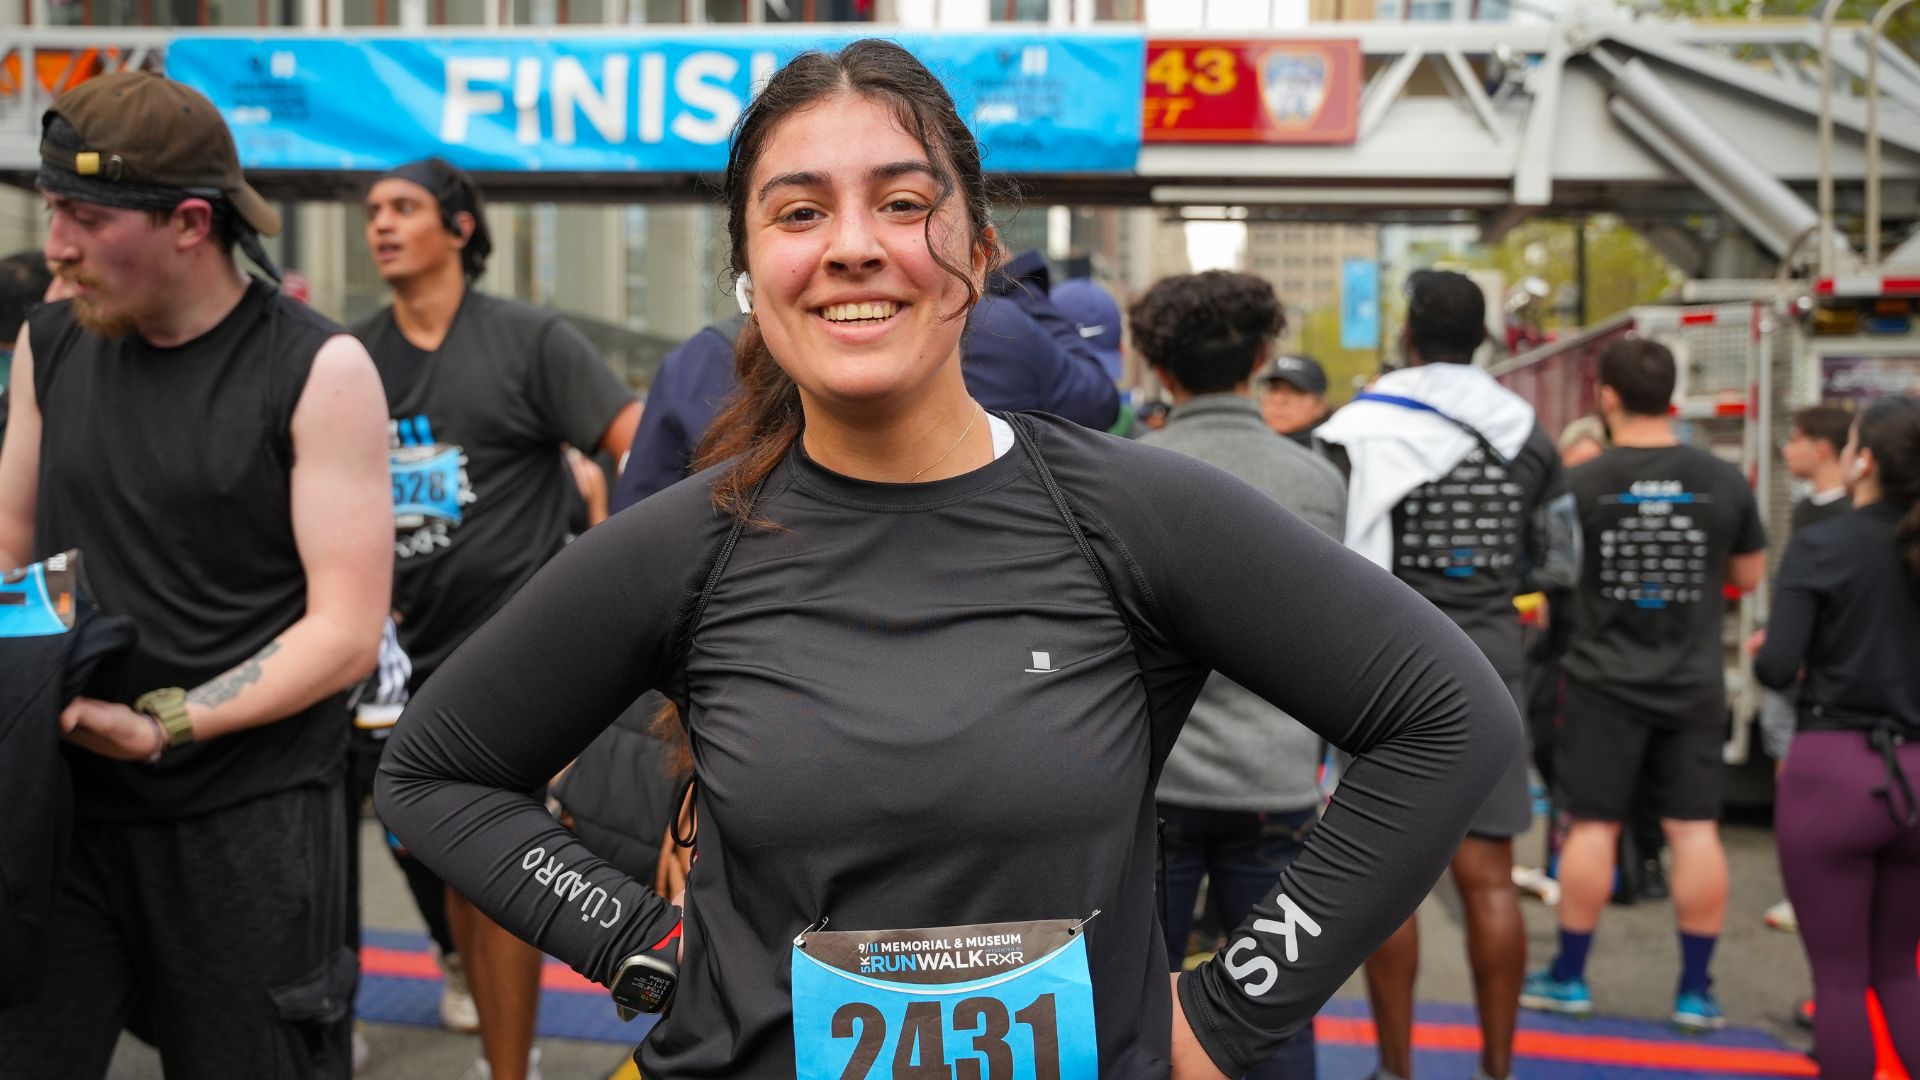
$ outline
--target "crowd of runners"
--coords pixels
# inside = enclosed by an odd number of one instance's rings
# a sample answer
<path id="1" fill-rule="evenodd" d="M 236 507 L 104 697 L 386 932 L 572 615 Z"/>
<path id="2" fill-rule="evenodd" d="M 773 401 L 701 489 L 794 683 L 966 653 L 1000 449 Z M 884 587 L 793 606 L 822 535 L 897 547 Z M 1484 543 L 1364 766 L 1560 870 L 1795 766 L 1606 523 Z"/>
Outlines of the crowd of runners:
<path id="1" fill-rule="evenodd" d="M 1769 540 L 1745 477 L 1675 428 L 1675 357 L 1651 339 L 1616 342 L 1598 361 L 1598 413 L 1556 434 L 1473 360 L 1487 333 L 1483 290 L 1457 272 L 1415 272 L 1393 360 L 1336 412 L 1320 364 L 1282 351 L 1283 305 L 1264 279 L 1222 270 L 1164 278 L 1129 301 L 998 243 L 978 149 L 939 82 L 897 45 L 868 40 L 796 59 L 772 77 L 735 130 L 724 187 L 739 310 L 669 353 L 642 403 L 564 317 L 479 290 L 491 250 L 481 189 L 440 158 L 402 164 L 365 187 L 365 246 L 393 301 L 349 330 L 284 294 L 261 241 L 280 221 L 245 181 L 222 117 L 198 92 L 147 72 L 100 76 L 64 94 L 45 115 L 38 186 L 49 208 L 46 249 L 0 261 L 0 337 L 9 338 L 0 483 L 0 696 L 0 1079 L 102 1078 L 123 1031 L 155 1045 L 170 1078 L 349 1077 L 356 1067 L 361 822 L 375 812 L 438 950 L 444 1024 L 480 1038 L 471 1078 L 540 1077 L 536 1028 L 543 954 L 610 988 L 613 1008 L 666 1013 L 635 1056 L 648 1079 L 894 1076 L 1313 1078 L 1313 1015 L 1364 966 L 1384 1080 L 1411 1078 L 1419 903 L 1448 869 L 1460 896 L 1482 1040 L 1476 1077 L 1509 1078 L 1519 1011 L 1606 1012 L 1610 988 L 1585 978 L 1601 916 L 1622 875 L 1672 897 L 1677 935 L 1672 1024 L 1691 1033 L 1724 1027 L 1710 970 L 1729 895 L 1720 834 L 1727 602 L 1767 577 Z M 1777 566 L 1772 617 L 1749 648 L 1780 773 L 1777 831 L 1788 904 L 1811 958 L 1820 1075 L 1872 1077 L 1871 989 L 1910 1072 L 1920 1052 L 1920 401 L 1797 412 L 1782 458 L 1807 488 Z M 1535 782 L 1549 793 L 1558 948 L 1528 964 L 1514 843 L 1534 828 Z M 1120 393 L 1128 346 L 1150 370 L 1150 408 Z"/>

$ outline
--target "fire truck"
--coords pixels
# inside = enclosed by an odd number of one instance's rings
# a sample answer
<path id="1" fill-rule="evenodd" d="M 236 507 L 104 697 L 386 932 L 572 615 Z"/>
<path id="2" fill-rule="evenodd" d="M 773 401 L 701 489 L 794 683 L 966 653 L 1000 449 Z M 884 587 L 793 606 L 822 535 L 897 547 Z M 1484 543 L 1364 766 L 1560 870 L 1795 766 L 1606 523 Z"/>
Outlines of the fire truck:
<path id="1" fill-rule="evenodd" d="M 1881 250 L 1875 70 L 1868 62 L 1865 207 L 1854 237 L 1835 226 L 1832 101 L 1822 94 L 1819 222 L 1793 239 L 1775 279 L 1692 281 L 1673 303 L 1635 308 L 1574 335 L 1490 366 L 1497 379 L 1534 403 L 1544 429 L 1558 433 L 1571 419 L 1594 414 L 1599 354 L 1611 343 L 1631 336 L 1657 340 L 1674 350 L 1679 374 L 1672 409 L 1682 438 L 1739 466 L 1752 484 L 1772 542 L 1770 563 L 1776 567 L 1787 532 L 1796 483 L 1777 462 L 1794 410 L 1822 403 L 1857 408 L 1882 395 L 1920 395 L 1920 230 L 1884 257 Z M 1770 791 L 1756 732 L 1762 697 L 1743 645 L 1753 630 L 1763 626 L 1770 601 L 1767 584 L 1747 595 L 1729 591 L 1723 640 L 1730 723 L 1723 758 L 1740 779 L 1729 790 L 1729 802 L 1750 801 Z M 1889 5 L 1870 29 L 1876 36 L 1894 7 Z"/>

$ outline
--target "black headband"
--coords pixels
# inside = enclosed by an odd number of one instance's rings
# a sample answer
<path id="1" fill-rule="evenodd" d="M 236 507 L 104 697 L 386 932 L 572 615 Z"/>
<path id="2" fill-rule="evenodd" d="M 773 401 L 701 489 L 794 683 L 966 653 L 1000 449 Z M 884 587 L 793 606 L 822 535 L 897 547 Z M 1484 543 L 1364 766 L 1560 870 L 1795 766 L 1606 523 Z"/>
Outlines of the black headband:
<path id="1" fill-rule="evenodd" d="M 43 160 L 35 183 L 40 189 L 73 200 L 116 208 L 168 213 L 190 198 L 200 198 L 211 204 L 217 229 L 230 228 L 238 246 L 265 274 L 277 282 L 281 280 L 281 272 L 267 253 L 257 232 L 221 190 L 212 188 L 163 186 L 124 181 L 108 182 L 85 177 Z"/>
<path id="2" fill-rule="evenodd" d="M 439 205 L 442 219 L 451 233 L 460 234 L 456 221 L 457 214 L 464 212 L 478 219 L 478 214 L 465 184 L 460 183 L 458 177 L 428 159 L 404 163 L 388 171 L 376 180 L 402 179 L 422 187 L 434 196 Z"/>

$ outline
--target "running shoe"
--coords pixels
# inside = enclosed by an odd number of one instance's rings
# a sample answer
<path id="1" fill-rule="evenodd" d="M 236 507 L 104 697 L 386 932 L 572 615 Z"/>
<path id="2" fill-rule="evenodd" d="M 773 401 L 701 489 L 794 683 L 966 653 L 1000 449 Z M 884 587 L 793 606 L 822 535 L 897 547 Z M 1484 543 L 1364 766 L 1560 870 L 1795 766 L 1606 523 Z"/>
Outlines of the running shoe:
<path id="1" fill-rule="evenodd" d="M 1515 866 L 1512 870 L 1512 880 L 1517 889 L 1524 893 L 1535 897 L 1548 906 L 1556 906 L 1560 897 L 1560 885 L 1544 869 Z"/>
<path id="2" fill-rule="evenodd" d="M 1765 914 L 1765 925 L 1773 929 L 1791 933 L 1797 933 L 1798 927 L 1796 915 L 1791 901 L 1783 899 L 1768 909 Z"/>
<path id="3" fill-rule="evenodd" d="M 1520 996 L 1520 1006 L 1531 1010 L 1551 1012 L 1578 1018 L 1592 1017 L 1594 1009 L 1590 989 L 1585 979 L 1556 980 L 1548 968 L 1528 975 Z"/>
<path id="4" fill-rule="evenodd" d="M 440 1015 L 444 1026 L 450 1030 L 465 1033 L 474 1033 L 479 1030 L 480 1021 L 464 970 L 462 957 L 456 953 L 448 953 L 441 956 L 441 965 L 445 975 L 440 1007 Z"/>
<path id="5" fill-rule="evenodd" d="M 464 1075 L 463 1080 L 493 1080 L 489 1063 L 483 1058 L 476 1059 L 473 1065 Z M 544 1080 L 539 1067 L 541 1050 L 538 1046 L 531 1048 L 526 1075 L 527 1080 Z"/>
<path id="6" fill-rule="evenodd" d="M 1694 991 L 1680 991 L 1677 996 L 1671 1019 L 1673 1026 L 1682 1033 L 1699 1035 L 1724 1028 L 1727 1024 L 1724 1015 L 1711 994 Z"/>

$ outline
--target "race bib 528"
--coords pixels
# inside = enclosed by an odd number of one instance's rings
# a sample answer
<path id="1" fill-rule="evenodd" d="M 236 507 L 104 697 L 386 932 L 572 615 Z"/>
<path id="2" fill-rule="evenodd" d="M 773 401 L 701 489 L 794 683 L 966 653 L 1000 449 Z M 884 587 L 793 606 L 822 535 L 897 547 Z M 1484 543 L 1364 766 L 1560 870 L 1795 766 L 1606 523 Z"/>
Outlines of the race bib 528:
<path id="1" fill-rule="evenodd" d="M 434 520 L 456 525 L 462 521 L 461 489 L 461 452 L 460 447 L 438 445 L 429 447 L 400 447 L 391 451 L 392 491 L 396 521 L 406 527 Z"/>

